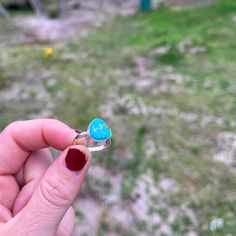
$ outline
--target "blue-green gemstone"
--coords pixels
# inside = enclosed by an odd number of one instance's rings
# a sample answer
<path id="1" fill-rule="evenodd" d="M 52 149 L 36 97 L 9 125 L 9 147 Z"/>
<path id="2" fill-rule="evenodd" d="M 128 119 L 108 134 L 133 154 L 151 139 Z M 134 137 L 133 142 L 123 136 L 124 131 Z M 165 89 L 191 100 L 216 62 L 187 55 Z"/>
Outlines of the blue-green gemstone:
<path id="1" fill-rule="evenodd" d="M 94 118 L 90 123 L 88 129 L 89 134 L 91 138 L 97 141 L 104 141 L 110 138 L 111 138 L 112 134 L 111 129 L 107 126 L 105 121 L 100 118 Z"/>

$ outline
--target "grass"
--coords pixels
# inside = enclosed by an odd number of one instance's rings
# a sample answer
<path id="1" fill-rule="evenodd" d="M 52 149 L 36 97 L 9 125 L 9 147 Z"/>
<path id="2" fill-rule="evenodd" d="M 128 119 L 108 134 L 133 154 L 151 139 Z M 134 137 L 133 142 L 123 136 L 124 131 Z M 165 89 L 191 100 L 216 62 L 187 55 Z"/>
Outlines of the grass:
<path id="1" fill-rule="evenodd" d="M 177 181 L 182 191 L 168 199 L 174 205 L 180 205 L 186 201 L 199 220 L 198 225 L 192 226 L 189 218 L 184 215 L 171 225 L 175 235 L 184 235 L 191 226 L 200 235 L 218 235 L 235 234 L 236 201 L 234 192 L 236 180 L 236 174 L 228 167 L 214 161 L 212 157 L 216 150 L 215 144 L 216 136 L 223 131 L 236 132 L 234 124 L 236 113 L 235 49 L 236 25 L 232 18 L 236 15 L 236 2 L 232 0 L 222 0 L 213 5 L 179 11 L 163 8 L 159 10 L 122 19 L 118 18 L 85 38 L 53 46 L 56 52 L 50 60 L 43 58 L 41 49 L 44 45 L 31 44 L 23 46 L 6 42 L 6 37 L 12 38 L 11 32 L 1 40 L 4 44 L 0 48 L 0 87 L 9 86 L 15 82 L 20 82 L 23 78 L 32 76 L 30 72 L 49 72 L 49 78 L 54 80 L 53 86 L 42 79 L 42 83 L 54 104 L 52 109 L 54 117 L 64 121 L 74 127 L 85 129 L 89 121 L 96 116 L 105 116 L 113 129 L 115 144 L 110 151 L 100 155 L 94 162 L 104 165 L 109 170 L 123 172 L 122 192 L 124 199 L 132 199 L 132 194 L 140 175 L 151 170 L 157 183 L 162 174 Z M 14 119 L 25 119 L 36 109 L 41 106 L 36 97 L 29 101 L 25 100 L 10 102 L 1 101 L 0 106 L 1 115 L 0 122 L 1 128 Z M 177 113 L 156 114 L 141 112 L 134 114 L 129 113 L 128 101 L 119 106 L 119 101 L 129 95 L 133 107 L 141 110 L 150 106 L 168 111 L 176 109 Z M 146 70 L 153 72 L 155 76 L 138 74 L 135 70 L 139 67 L 135 61 L 138 56 L 151 61 Z M 165 69 L 172 68 L 174 74 L 179 74 L 187 78 L 180 83 L 167 81 Z M 224 227 L 214 232 L 210 230 L 209 225 L 213 217 L 221 217 L 224 221 Z M 138 82 L 147 78 L 152 80 L 154 85 L 147 91 L 135 89 Z M 115 108 L 115 112 L 107 116 L 102 113 L 102 109 L 109 101 Z M 145 148 L 148 140 L 154 141 L 155 151 L 149 157 Z M 180 117 L 194 113 L 197 119 L 189 122 Z M 153 54 L 154 49 L 167 46 L 167 52 Z M 190 48 L 203 47 L 203 52 L 191 53 Z M 168 86 L 168 90 L 155 93 L 163 84 Z M 179 50 L 182 43 L 191 42 L 184 51 Z M 145 222 L 136 226 L 146 231 Z M 7 32 L 7 27 L 2 27 L 0 32 Z M 167 213 L 165 207 L 159 214 Z M 69 55 L 69 59 L 65 59 L 62 55 Z M 124 156 L 117 154 L 121 149 Z M 28 106 L 33 101 L 36 106 Z M 204 124 L 210 117 L 212 121 Z M 216 123 L 219 118 L 223 123 Z M 140 105 L 140 99 L 144 104 Z"/>

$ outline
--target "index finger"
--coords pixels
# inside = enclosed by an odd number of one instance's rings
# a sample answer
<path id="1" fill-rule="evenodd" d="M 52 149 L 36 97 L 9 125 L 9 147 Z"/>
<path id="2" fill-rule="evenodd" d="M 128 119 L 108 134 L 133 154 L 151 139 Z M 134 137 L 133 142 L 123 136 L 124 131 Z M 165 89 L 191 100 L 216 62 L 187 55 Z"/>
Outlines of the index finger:
<path id="1" fill-rule="evenodd" d="M 57 120 L 51 119 L 36 119 L 38 120 L 18 121 L 12 123 L 4 129 L 0 135 L 0 175 L 5 174 L 15 174 L 19 169 L 29 155 L 31 151 L 41 149 L 50 146 L 59 150 L 62 150 L 71 145 L 76 135 L 75 131 L 65 124 Z"/>

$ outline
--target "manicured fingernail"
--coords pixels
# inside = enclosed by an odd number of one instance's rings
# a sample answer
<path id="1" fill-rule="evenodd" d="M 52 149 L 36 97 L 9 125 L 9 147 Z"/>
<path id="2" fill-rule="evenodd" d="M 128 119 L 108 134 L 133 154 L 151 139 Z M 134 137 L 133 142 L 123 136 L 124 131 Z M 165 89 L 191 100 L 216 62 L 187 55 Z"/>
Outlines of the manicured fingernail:
<path id="1" fill-rule="evenodd" d="M 78 171 L 82 170 L 87 161 L 86 155 L 81 151 L 77 149 L 73 148 L 72 148 L 70 149 L 69 149 L 65 159 L 66 165 L 67 168 L 72 171 Z"/>

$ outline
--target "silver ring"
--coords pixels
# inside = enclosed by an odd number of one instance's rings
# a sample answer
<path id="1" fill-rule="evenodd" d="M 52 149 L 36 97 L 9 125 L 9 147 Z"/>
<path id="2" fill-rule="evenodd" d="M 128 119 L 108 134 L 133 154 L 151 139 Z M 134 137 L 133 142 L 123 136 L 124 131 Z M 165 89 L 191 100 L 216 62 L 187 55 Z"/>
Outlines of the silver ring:
<path id="1" fill-rule="evenodd" d="M 95 141 L 91 139 L 92 138 L 88 136 L 87 132 L 83 132 L 79 134 L 74 138 L 78 140 L 79 139 L 85 137 L 87 141 L 86 146 L 90 152 L 94 152 L 103 150 L 107 148 L 107 147 L 111 145 L 111 139 L 108 139 L 104 141 Z M 92 140 L 92 143 L 88 142 Z"/>
<path id="2" fill-rule="evenodd" d="M 111 144 L 111 135 L 112 135 L 111 131 L 103 120 L 99 118 L 95 118 L 95 119 L 91 121 L 86 132 L 82 132 L 77 135 L 74 140 L 74 144 L 81 138 L 86 138 L 86 146 L 90 152 L 94 152 L 103 150 L 110 146 Z"/>

